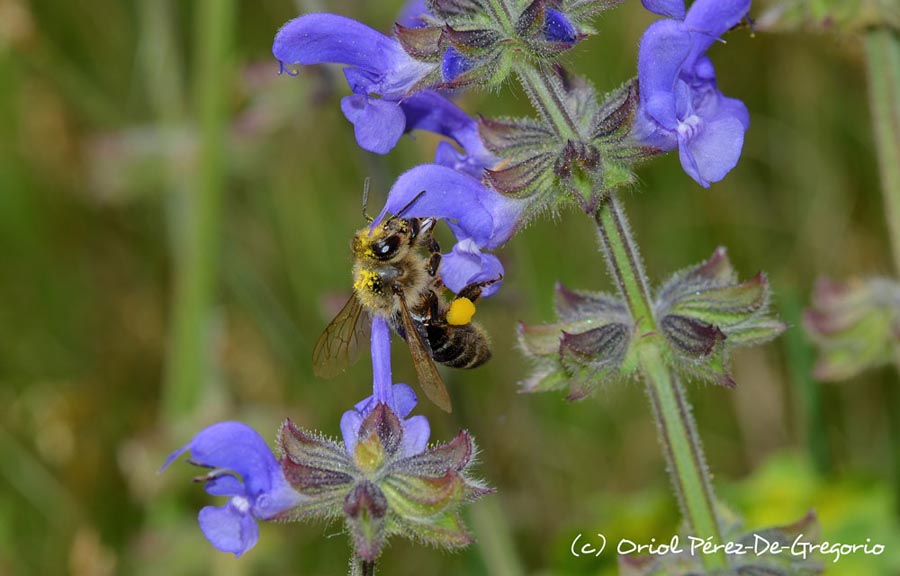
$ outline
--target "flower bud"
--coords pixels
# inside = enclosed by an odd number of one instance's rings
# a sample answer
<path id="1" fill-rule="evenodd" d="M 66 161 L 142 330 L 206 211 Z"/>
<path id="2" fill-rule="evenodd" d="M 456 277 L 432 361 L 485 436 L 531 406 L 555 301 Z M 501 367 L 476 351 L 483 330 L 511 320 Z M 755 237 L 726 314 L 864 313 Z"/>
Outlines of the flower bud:
<path id="1" fill-rule="evenodd" d="M 762 343 L 779 335 L 786 328 L 783 324 L 767 315 L 770 292 L 766 276 L 761 273 L 740 284 L 723 248 L 718 248 L 708 260 L 674 275 L 660 290 L 656 300 L 655 313 L 658 324 L 672 353 L 670 358 L 675 368 L 731 388 L 735 384 L 727 370 L 727 353 L 735 347 Z"/>
<path id="2" fill-rule="evenodd" d="M 813 305 L 804 315 L 804 328 L 820 349 L 820 357 L 814 370 L 815 376 L 820 379 L 834 381 L 850 378 L 867 369 L 890 363 L 894 360 L 896 347 L 900 340 L 900 285 L 890 280 L 877 278 L 868 280 L 853 280 L 843 283 L 821 280 L 817 284 L 813 296 Z"/>
<path id="3" fill-rule="evenodd" d="M 557 283 L 556 294 L 556 309 L 559 323 L 534 326 L 520 324 L 518 331 L 520 345 L 526 354 L 537 361 L 537 369 L 530 379 L 523 383 L 522 390 L 528 393 L 569 388 L 568 400 L 577 400 L 588 396 L 601 383 L 618 381 L 634 372 L 636 364 L 631 348 L 632 321 L 624 304 L 616 297 L 604 294 L 572 291 Z"/>

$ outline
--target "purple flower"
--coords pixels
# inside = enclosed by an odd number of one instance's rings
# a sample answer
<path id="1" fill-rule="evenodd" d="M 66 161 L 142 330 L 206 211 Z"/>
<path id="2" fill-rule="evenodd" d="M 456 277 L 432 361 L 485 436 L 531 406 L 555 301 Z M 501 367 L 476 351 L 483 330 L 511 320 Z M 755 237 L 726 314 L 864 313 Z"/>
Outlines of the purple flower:
<path id="1" fill-rule="evenodd" d="M 523 219 L 526 201 L 508 198 L 485 186 L 480 180 L 442 165 L 431 164 L 417 166 L 399 177 L 389 193 L 385 207 L 372 224 L 377 225 L 388 213 L 396 213 L 408 205 L 413 198 L 425 191 L 404 213 L 404 217 L 436 217 L 445 219 L 460 244 L 442 261 L 440 272 L 445 285 L 456 293 L 473 281 L 497 277 L 503 270 L 499 261 L 494 256 L 481 254 L 481 249 L 493 249 L 503 245 L 515 232 Z M 483 295 L 493 294 L 499 287 L 498 283 L 486 289 Z"/>
<path id="2" fill-rule="evenodd" d="M 431 15 L 424 0 L 409 0 L 402 9 L 398 17 L 397 23 L 408 28 L 417 28 L 425 26 L 423 18 Z"/>
<path id="3" fill-rule="evenodd" d="M 649 27 L 642 38 L 639 51 L 638 74 L 640 85 L 640 104 L 634 128 L 635 137 L 642 143 L 665 150 L 679 149 L 680 160 L 685 171 L 703 187 L 722 179 L 736 164 L 740 156 L 745 132 L 749 125 L 749 115 L 745 105 L 738 100 L 725 97 L 717 88 L 714 67 L 705 52 L 723 33 L 738 23 L 748 12 L 751 0 L 697 0 L 686 13 L 682 0 L 643 0 L 644 6 L 656 13 L 682 19 L 669 19 L 656 22 Z"/>
<path id="4" fill-rule="evenodd" d="M 353 94 L 342 99 L 341 106 L 343 113 L 354 126 L 357 143 L 366 150 L 383 154 L 391 150 L 405 131 L 406 119 L 399 102 L 410 92 L 434 69 L 435 65 L 420 62 L 408 55 L 397 41 L 357 21 L 335 14 L 308 14 L 292 20 L 279 30 L 273 43 L 273 54 L 281 63 L 307 65 L 325 63 L 346 64 L 344 74 Z"/>
<path id="5" fill-rule="evenodd" d="M 472 69 L 476 64 L 476 62 L 466 57 L 458 50 L 451 46 L 444 51 L 441 62 L 441 71 L 443 80 L 448 84 L 464 73 Z"/>
<path id="6" fill-rule="evenodd" d="M 440 142 L 437 148 L 435 158 L 436 163 L 464 172 L 477 178 L 481 178 L 484 169 L 494 166 L 499 160 L 486 149 L 479 134 L 477 122 L 447 98 L 432 90 L 423 90 L 402 101 L 401 106 L 406 117 L 406 132 L 422 130 L 442 135 L 456 142 L 464 151 L 459 151 L 447 142 Z"/>
<path id="7" fill-rule="evenodd" d="M 548 7 L 546 10 L 544 26 L 542 30 L 544 38 L 549 42 L 558 43 L 566 45 L 574 45 L 578 39 L 578 32 L 568 18 L 562 13 L 557 10 Z"/>
<path id="8" fill-rule="evenodd" d="M 340 427 L 347 451 L 352 455 L 358 442 L 363 423 L 376 406 L 383 403 L 400 419 L 402 434 L 400 454 L 404 457 L 424 452 L 430 435 L 430 426 L 426 417 L 419 415 L 407 418 L 417 404 L 417 397 L 412 388 L 405 384 L 392 384 L 390 339 L 391 329 L 386 319 L 377 315 L 372 318 L 371 342 L 373 370 L 373 395 L 357 403 L 352 410 L 345 412 L 341 419 Z"/>
<path id="9" fill-rule="evenodd" d="M 456 243 L 450 253 L 444 255 L 441 262 L 440 270 L 441 278 L 445 285 L 455 292 L 459 292 L 463 288 L 473 283 L 496 279 L 503 274 L 503 266 L 497 257 L 491 254 L 481 252 L 477 244 L 469 237 Z M 502 280 L 484 287 L 481 293 L 481 297 L 487 297 L 496 293 L 502 285 Z"/>
<path id="10" fill-rule="evenodd" d="M 174 452 L 167 458 L 160 471 L 164 470 L 177 458 L 187 451 L 191 452 L 191 462 L 201 466 L 216 469 L 202 479 L 206 481 L 206 492 L 212 495 L 230 497 L 226 504 L 220 507 L 206 506 L 199 512 L 199 523 L 202 531 L 211 544 L 219 550 L 240 556 L 255 545 L 259 535 L 256 519 L 272 519 L 300 504 L 303 499 L 287 482 L 280 466 L 264 439 L 253 428 L 238 422 L 221 422 L 202 430 L 186 445 Z"/>

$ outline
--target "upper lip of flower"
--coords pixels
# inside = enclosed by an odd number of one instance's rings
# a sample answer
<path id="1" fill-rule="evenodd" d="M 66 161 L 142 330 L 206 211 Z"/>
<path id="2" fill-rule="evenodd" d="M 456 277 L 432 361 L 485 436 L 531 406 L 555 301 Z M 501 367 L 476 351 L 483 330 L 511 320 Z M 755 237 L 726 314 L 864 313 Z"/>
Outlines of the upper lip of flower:
<path id="1" fill-rule="evenodd" d="M 397 41 L 355 20 L 335 14 L 320 13 L 304 15 L 290 21 L 279 30 L 273 44 L 273 54 L 281 63 L 307 65 L 325 63 L 347 64 L 353 70 L 347 78 L 356 93 L 377 94 L 383 98 L 396 101 L 403 97 L 425 76 L 434 69 L 434 65 L 420 62 L 407 54 Z"/>

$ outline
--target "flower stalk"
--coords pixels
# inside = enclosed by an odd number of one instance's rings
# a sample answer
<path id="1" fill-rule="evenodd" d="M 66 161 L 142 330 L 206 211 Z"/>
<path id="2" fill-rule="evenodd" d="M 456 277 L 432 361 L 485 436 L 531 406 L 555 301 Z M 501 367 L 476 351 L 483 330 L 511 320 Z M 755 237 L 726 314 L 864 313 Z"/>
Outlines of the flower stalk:
<path id="1" fill-rule="evenodd" d="M 516 0 L 487 0 L 486 4 L 488 9 L 495 20 L 500 23 L 508 31 L 514 30 L 515 14 L 515 6 L 511 7 L 508 5 Z"/>
<path id="2" fill-rule="evenodd" d="M 900 275 L 900 33 L 888 27 L 870 29 L 864 37 L 871 114 L 878 158 L 887 223 L 891 241 L 895 270 Z M 892 408 L 897 406 L 898 394 L 889 388 L 887 392 L 889 400 L 888 419 L 893 453 L 892 457 L 895 481 L 895 492 L 900 493 L 900 421 Z M 900 371 L 900 346 L 894 346 L 894 361 Z"/>
<path id="3" fill-rule="evenodd" d="M 900 34 L 888 28 L 879 28 L 869 31 L 865 37 L 865 46 L 869 88 L 869 95 L 885 205 L 888 228 L 890 232 L 896 271 L 900 272 L 900 160 L 900 87 Z"/>
<path id="4" fill-rule="evenodd" d="M 229 0 L 207 0 L 198 4 L 198 57 L 197 108 L 200 131 L 201 150 L 196 184 L 185 200 L 184 217 L 177 235 L 179 251 L 176 266 L 173 327 L 170 354 L 168 361 L 164 405 L 170 421 L 193 410 L 200 398 L 203 385 L 208 378 L 208 353 L 210 317 L 218 264 L 218 241 L 222 208 L 222 192 L 225 176 L 224 134 L 227 120 L 226 108 L 229 74 L 228 58 L 233 27 L 234 3 Z"/>
<path id="5" fill-rule="evenodd" d="M 554 129 L 562 141 L 581 140 L 576 122 L 570 115 L 563 102 L 562 88 L 556 80 L 549 74 L 526 62 L 517 68 L 517 74 L 520 82 L 538 112 Z"/>
<path id="6" fill-rule="evenodd" d="M 705 463 L 702 447 L 685 393 L 679 381 L 670 371 L 663 358 L 663 344 L 652 313 L 652 305 L 641 261 L 623 214 L 614 196 L 610 194 L 603 199 L 595 216 L 601 240 L 601 244 L 611 274 L 628 306 L 640 339 L 640 366 L 651 402 L 673 486 L 683 514 L 691 532 L 699 538 L 713 537 L 716 542 L 722 542 L 721 531 L 715 511 L 715 498 Z M 703 561 L 708 570 L 727 567 L 727 560 L 723 553 L 704 555 Z"/>

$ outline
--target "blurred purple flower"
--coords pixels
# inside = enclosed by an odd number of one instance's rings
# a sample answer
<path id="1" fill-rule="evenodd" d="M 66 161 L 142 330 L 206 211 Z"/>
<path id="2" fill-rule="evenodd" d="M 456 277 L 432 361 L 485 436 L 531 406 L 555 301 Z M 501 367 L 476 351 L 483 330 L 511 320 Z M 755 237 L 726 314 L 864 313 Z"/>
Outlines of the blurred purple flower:
<path id="1" fill-rule="evenodd" d="M 391 369 L 391 329 L 386 319 L 376 315 L 372 319 L 371 343 L 373 371 L 373 395 L 357 403 L 352 410 L 345 412 L 341 419 L 340 426 L 346 450 L 352 455 L 358 442 L 363 423 L 377 405 L 384 404 L 400 419 L 402 434 L 400 453 L 401 458 L 424 452 L 430 435 L 430 426 L 426 416 L 418 415 L 407 418 L 417 404 L 417 397 L 412 388 L 405 384 L 393 384 Z"/>
<path id="2" fill-rule="evenodd" d="M 745 131 L 749 126 L 749 113 L 741 101 L 725 97 L 717 88 L 714 67 L 705 52 L 722 34 L 741 21 L 749 10 L 751 0 L 697 0 L 686 13 L 682 0 L 642 0 L 645 7 L 653 12 L 675 18 L 654 22 L 643 35 L 639 51 L 638 74 L 640 85 L 640 104 L 634 128 L 635 137 L 644 144 L 666 150 L 678 148 L 682 166 L 691 177 L 704 187 L 722 179 L 736 165 L 741 153 Z"/>
<path id="3" fill-rule="evenodd" d="M 408 205 L 403 217 L 436 217 L 445 219 L 459 243 L 441 263 L 440 274 L 446 286 L 457 293 L 472 281 L 495 278 L 504 271 L 497 257 L 482 254 L 480 250 L 497 248 L 506 242 L 515 232 L 521 224 L 527 201 L 509 198 L 487 187 L 479 180 L 467 174 L 436 164 L 416 166 L 399 177 L 389 193 L 385 207 L 372 224 L 377 225 L 388 213 L 394 214 Z M 500 287 L 498 283 L 485 289 L 484 296 L 492 295 Z M 409 202 L 424 190 L 426 192 L 410 206 Z"/>
<path id="4" fill-rule="evenodd" d="M 334 14 L 308 14 L 292 20 L 280 29 L 274 40 L 273 53 L 282 65 L 298 64 L 305 65 L 328 63 L 345 64 L 344 75 L 354 95 L 342 98 L 341 106 L 343 113 L 354 126 L 357 141 L 363 149 L 383 154 L 392 149 L 405 131 L 406 119 L 399 102 L 410 92 L 434 69 L 436 65 L 420 62 L 408 55 L 397 41 L 355 20 Z"/>
<path id="5" fill-rule="evenodd" d="M 191 462 L 197 465 L 216 469 L 200 479 L 205 480 L 207 493 L 217 496 L 230 496 L 228 502 L 221 507 L 206 506 L 199 512 L 199 523 L 202 531 L 211 544 L 219 550 L 240 556 L 256 544 L 259 534 L 256 521 L 272 519 L 300 504 L 303 499 L 288 483 L 278 462 L 265 441 L 255 430 L 240 422 L 221 422 L 206 428 L 200 432 L 186 445 L 174 452 L 167 458 L 160 471 L 164 470 L 177 458 L 187 451 L 191 452 Z"/>

